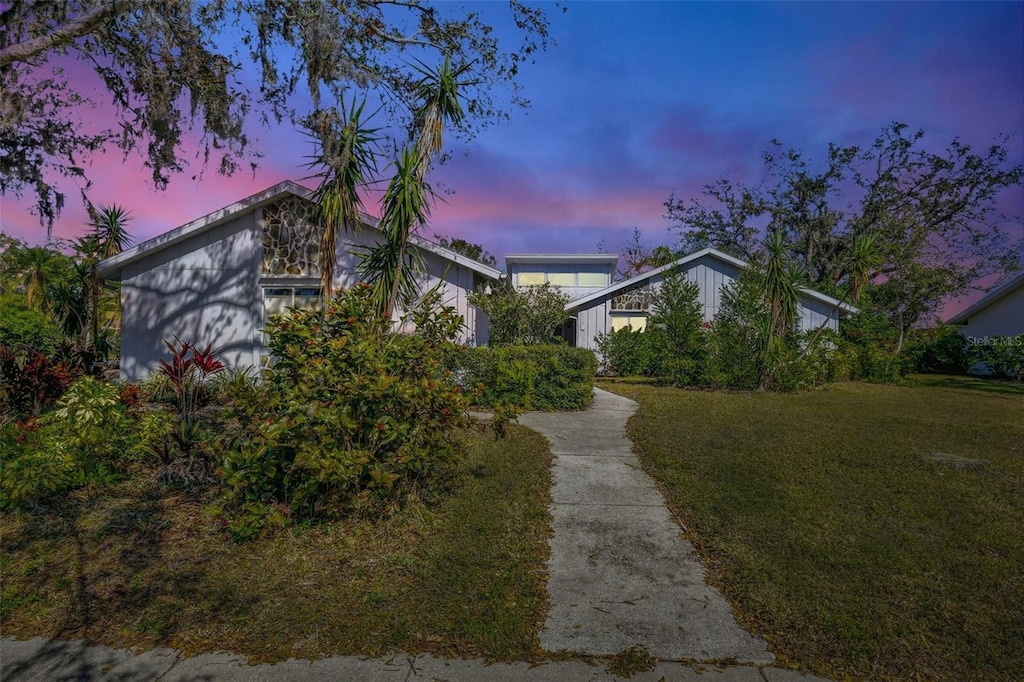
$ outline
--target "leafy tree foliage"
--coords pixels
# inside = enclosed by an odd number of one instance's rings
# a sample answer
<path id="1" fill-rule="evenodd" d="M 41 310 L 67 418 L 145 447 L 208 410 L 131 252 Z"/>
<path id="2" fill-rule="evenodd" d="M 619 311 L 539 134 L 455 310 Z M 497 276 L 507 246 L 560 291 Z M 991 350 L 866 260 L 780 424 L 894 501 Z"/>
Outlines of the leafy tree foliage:
<path id="1" fill-rule="evenodd" d="M 664 245 L 660 245 L 650 248 L 644 244 L 642 231 L 638 228 L 634 228 L 630 239 L 620 250 L 623 267 L 616 274 L 616 279 L 621 281 L 633 277 L 649 270 L 670 264 L 684 254 Z M 604 252 L 604 240 L 598 244 L 598 250 Z"/>
<path id="2" fill-rule="evenodd" d="M 490 337 L 489 346 L 514 345 L 528 345 L 549 343 L 556 339 L 556 335 L 561 325 L 570 318 L 564 309 L 570 297 L 548 284 L 528 287 L 518 290 L 506 281 L 490 294 L 476 292 L 470 295 L 469 302 L 488 316 Z"/>
<path id="3" fill-rule="evenodd" d="M 489 266 L 496 266 L 498 260 L 481 245 L 469 242 L 460 238 L 452 238 L 442 235 L 434 235 L 433 240 L 439 245 L 454 252 Z"/>
<path id="4" fill-rule="evenodd" d="M 724 178 L 705 188 L 703 200 L 688 201 L 672 196 L 666 203 L 667 215 L 680 235 L 684 250 L 691 251 L 708 246 L 750 260 L 759 249 L 761 230 L 779 234 L 809 285 L 827 293 L 861 290 L 874 279 L 883 291 L 875 300 L 903 333 L 948 297 L 964 295 L 984 276 L 1012 272 L 1019 267 L 1022 244 L 1011 241 L 1009 227 L 1021 225 L 1020 217 L 998 216 L 995 205 L 1002 190 L 1021 184 L 1024 168 L 1007 164 L 1007 150 L 999 143 L 979 152 L 955 138 L 944 152 L 936 153 L 923 148 L 923 131 L 912 132 L 897 122 L 884 130 L 870 147 L 830 145 L 822 167 L 815 167 L 797 150 L 784 151 L 777 140 L 764 156 L 768 179 L 763 185 L 748 187 Z"/>
<path id="5" fill-rule="evenodd" d="M 510 48 L 501 43 L 479 13 L 448 4 L 433 5 L 413 0 L 281 0 L 266 3 L 241 0 L 172 0 L 155 4 L 146 0 L 70 0 L 47 2 L 16 0 L 0 8 L 0 130 L 0 192 L 34 193 L 41 219 L 50 226 L 66 201 L 51 179 L 58 174 L 89 186 L 82 158 L 114 144 L 125 153 L 140 150 L 156 187 L 162 188 L 186 166 L 185 136 L 194 131 L 201 141 L 197 161 L 230 175 L 251 152 L 248 121 L 255 115 L 262 121 L 317 123 L 348 89 L 374 90 L 388 118 L 399 127 L 418 128 L 415 60 L 449 57 L 467 82 L 467 117 L 456 125 L 459 133 L 472 134 L 478 127 L 508 116 L 512 105 L 524 104 L 515 81 L 520 67 L 546 46 L 548 27 L 543 11 L 516 0 L 510 0 L 510 17 L 521 33 L 523 42 Z M 113 107 L 110 127 L 84 125 L 78 109 L 102 102 L 93 98 L 94 82 L 105 88 Z"/>

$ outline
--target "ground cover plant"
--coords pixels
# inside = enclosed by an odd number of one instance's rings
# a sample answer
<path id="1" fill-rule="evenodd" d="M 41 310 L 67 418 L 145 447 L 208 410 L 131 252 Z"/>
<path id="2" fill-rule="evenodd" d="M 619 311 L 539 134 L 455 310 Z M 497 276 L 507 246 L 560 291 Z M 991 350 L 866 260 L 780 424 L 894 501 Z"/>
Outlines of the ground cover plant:
<path id="1" fill-rule="evenodd" d="M 504 440 L 471 429 L 455 434 L 468 454 L 444 486 L 378 519 L 358 516 L 308 527 L 293 527 L 240 544 L 216 528 L 205 511 L 214 496 L 171 489 L 140 473 L 105 491 L 83 488 L 32 512 L 0 513 L 0 571 L 4 575 L 0 619 L 5 636 L 83 637 L 113 646 L 171 646 L 188 653 L 229 650 L 263 662 L 328 654 L 379 654 L 392 650 L 527 661 L 540 655 L 538 633 L 544 619 L 550 454 L 542 437 L 521 427 L 509 427 Z"/>
<path id="2" fill-rule="evenodd" d="M 820 391 L 791 394 L 704 392 L 608 381 L 602 386 L 637 399 L 641 405 L 628 427 L 644 468 L 656 478 L 708 568 L 709 578 L 731 599 L 742 623 L 767 638 L 780 661 L 827 676 L 914 679 L 1022 679 L 1024 673 L 1024 472 L 1024 388 L 1016 383 L 946 376 L 915 376 L 913 382 L 897 386 L 842 382 Z M 927 458 L 935 452 L 984 462 L 936 462 Z"/>

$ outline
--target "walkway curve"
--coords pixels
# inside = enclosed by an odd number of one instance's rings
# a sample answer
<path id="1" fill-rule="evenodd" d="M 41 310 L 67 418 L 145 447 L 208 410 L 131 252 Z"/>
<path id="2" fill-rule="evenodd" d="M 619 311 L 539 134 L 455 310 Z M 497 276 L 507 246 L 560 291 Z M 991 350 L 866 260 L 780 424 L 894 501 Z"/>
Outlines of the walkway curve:
<path id="1" fill-rule="evenodd" d="M 551 511 L 554 531 L 548 568 L 549 615 L 540 636 L 542 646 L 549 651 L 568 650 L 595 655 L 616 654 L 634 646 L 644 646 L 656 659 L 676 661 L 732 660 L 741 663 L 768 664 L 775 661 L 765 642 L 740 629 L 724 596 L 706 584 L 704 569 L 670 513 L 652 478 L 643 472 L 625 432 L 626 422 L 638 407 L 634 401 L 596 388 L 593 406 L 584 412 L 525 413 L 518 422 L 546 436 L 554 455 Z"/>

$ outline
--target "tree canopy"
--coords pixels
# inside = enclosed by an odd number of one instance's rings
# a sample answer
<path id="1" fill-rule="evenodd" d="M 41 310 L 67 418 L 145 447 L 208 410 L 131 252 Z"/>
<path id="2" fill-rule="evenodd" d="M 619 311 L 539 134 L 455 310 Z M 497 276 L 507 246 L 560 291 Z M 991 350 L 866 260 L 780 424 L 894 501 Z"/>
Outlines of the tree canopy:
<path id="1" fill-rule="evenodd" d="M 910 132 L 905 124 L 895 123 L 885 128 L 870 147 L 830 145 L 823 163 L 816 167 L 798 150 L 785 150 L 777 140 L 764 156 L 767 180 L 751 187 L 723 178 L 705 188 L 702 199 L 688 201 L 672 196 L 664 205 L 686 252 L 709 246 L 749 260 L 760 247 L 763 234 L 778 234 L 805 283 L 827 293 L 860 292 L 869 280 L 880 290 L 871 298 L 902 331 L 913 325 L 949 297 L 965 295 L 988 276 L 1010 274 L 1020 268 L 1023 243 L 1014 238 L 1022 224 L 1020 216 L 1000 215 L 997 201 L 1004 190 L 1021 184 L 1024 168 L 1007 162 L 1006 140 L 978 152 L 956 138 L 940 153 L 924 148 L 922 131 Z"/>
<path id="2" fill-rule="evenodd" d="M 252 121 L 300 124 L 315 132 L 329 127 L 317 125 L 350 88 L 374 93 L 386 118 L 397 129 L 416 130 L 417 60 L 432 63 L 448 57 L 462 77 L 467 116 L 455 124 L 455 133 L 469 136 L 481 127 L 508 116 L 512 106 L 525 104 L 515 82 L 520 66 L 546 47 L 549 26 L 543 12 L 518 0 L 509 0 L 510 15 L 523 40 L 514 46 L 500 45 L 496 33 L 479 12 L 444 3 L 435 5 L 413 0 L 278 0 L 254 3 L 244 0 L 65 0 L 15 0 L 0 6 L 0 90 L 0 193 L 35 194 L 40 219 L 50 227 L 67 199 L 56 185 L 62 175 L 88 191 L 87 156 L 113 146 L 126 154 L 139 151 L 156 187 L 162 188 L 189 163 L 188 136 L 198 141 L 197 162 L 225 174 L 236 172 L 244 161 L 257 162 L 250 138 Z M 82 107 L 111 106 L 110 116 L 83 116 Z M 94 81 L 106 90 L 99 98 L 94 94 Z"/>
<path id="3" fill-rule="evenodd" d="M 480 244 L 473 243 L 458 237 L 452 238 L 443 235 L 435 234 L 433 240 L 440 246 L 489 266 L 496 266 L 498 260 Z"/>

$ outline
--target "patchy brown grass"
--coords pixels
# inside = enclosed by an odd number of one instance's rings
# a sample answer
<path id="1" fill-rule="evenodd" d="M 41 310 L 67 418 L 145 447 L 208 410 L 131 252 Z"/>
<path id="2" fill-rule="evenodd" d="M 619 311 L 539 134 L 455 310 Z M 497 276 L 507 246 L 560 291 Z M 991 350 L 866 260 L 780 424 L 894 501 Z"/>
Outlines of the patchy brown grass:
<path id="1" fill-rule="evenodd" d="M 82 490 L 46 511 L 0 514 L 0 619 L 4 636 L 78 638 L 120 647 L 171 646 L 190 654 L 222 650 L 246 655 L 254 662 L 344 654 L 378 654 L 397 649 L 451 656 L 481 656 L 498 660 L 528 660 L 541 656 L 538 635 L 546 609 L 544 562 L 548 554 L 550 453 L 542 437 L 516 426 L 503 441 L 484 434 L 466 434 L 469 455 L 456 477 L 453 492 L 427 504 L 413 501 L 384 520 L 356 519 L 289 531 L 241 545 L 229 539 L 204 512 L 211 499 L 170 492 L 141 474 L 112 490 L 90 493 Z"/>
<path id="2" fill-rule="evenodd" d="M 718 587 L 730 597 L 742 622 L 767 638 L 781 662 L 833 677 L 1024 680 L 1024 388 L 1010 383 L 940 377 L 917 377 L 903 386 L 839 384 L 820 391 L 791 394 L 700 392 L 614 382 L 601 386 L 640 401 L 640 409 L 628 425 L 644 468 L 657 479 L 672 508 L 682 518 Z M 979 468 L 960 468 L 926 459 L 934 451 L 986 462 Z"/>

